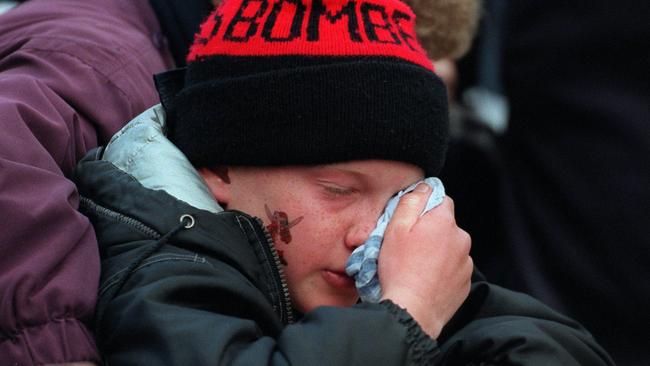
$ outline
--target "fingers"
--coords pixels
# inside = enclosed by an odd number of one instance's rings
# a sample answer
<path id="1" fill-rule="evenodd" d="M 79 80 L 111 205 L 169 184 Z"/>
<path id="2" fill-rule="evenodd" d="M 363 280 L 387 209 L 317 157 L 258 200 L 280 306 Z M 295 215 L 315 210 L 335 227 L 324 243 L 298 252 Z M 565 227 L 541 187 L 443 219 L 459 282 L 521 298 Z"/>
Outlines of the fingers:
<path id="1" fill-rule="evenodd" d="M 427 212 L 427 214 L 431 213 L 431 215 L 435 215 L 440 216 L 438 220 L 444 220 L 450 224 L 456 226 L 455 214 L 455 210 L 454 201 L 449 196 L 445 196 L 439 206 L 433 208 L 431 211 Z M 436 213 L 432 213 L 435 209 Z"/>
<path id="2" fill-rule="evenodd" d="M 403 196 L 397 206 L 392 220 L 386 230 L 378 264 L 378 271 L 384 292 L 383 297 L 392 300 L 409 311 L 413 317 L 434 340 L 439 335 L 442 328 L 456 312 L 470 292 L 473 262 L 470 256 L 471 236 L 457 225 L 454 213 L 454 201 L 446 196 L 440 205 L 421 216 L 430 193 L 430 189 L 413 192 Z"/>
<path id="3" fill-rule="evenodd" d="M 426 183 L 420 183 L 413 191 L 402 196 L 396 208 L 393 216 L 389 225 L 393 230 L 404 231 L 409 231 L 417 221 L 420 215 L 424 209 L 429 196 L 431 192 L 431 188 Z"/>
<path id="4" fill-rule="evenodd" d="M 445 196 L 443 200 L 443 205 L 447 205 L 449 207 L 452 214 L 455 214 L 455 204 L 452 198 L 448 196 Z"/>

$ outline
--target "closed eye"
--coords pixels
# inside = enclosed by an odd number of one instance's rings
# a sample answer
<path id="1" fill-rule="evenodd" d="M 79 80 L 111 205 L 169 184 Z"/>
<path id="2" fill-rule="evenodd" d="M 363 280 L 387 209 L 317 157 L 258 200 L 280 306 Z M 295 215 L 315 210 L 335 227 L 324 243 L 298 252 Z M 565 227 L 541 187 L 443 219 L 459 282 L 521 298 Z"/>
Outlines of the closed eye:
<path id="1" fill-rule="evenodd" d="M 356 191 L 348 188 L 344 188 L 332 186 L 324 186 L 324 189 L 329 193 L 336 195 L 344 196 L 353 194 Z"/>
<path id="2" fill-rule="evenodd" d="M 344 196 L 349 196 L 359 191 L 353 187 L 349 186 L 343 186 L 335 182 L 328 180 L 318 180 L 317 182 L 322 189 L 324 194 L 332 198 Z"/>

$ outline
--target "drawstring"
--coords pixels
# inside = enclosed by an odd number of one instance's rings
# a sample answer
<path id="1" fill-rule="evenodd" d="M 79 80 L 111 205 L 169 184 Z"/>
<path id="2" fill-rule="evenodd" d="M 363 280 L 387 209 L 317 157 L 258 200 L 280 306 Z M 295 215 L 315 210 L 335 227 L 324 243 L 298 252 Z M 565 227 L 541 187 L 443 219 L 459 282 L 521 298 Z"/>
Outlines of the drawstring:
<path id="1" fill-rule="evenodd" d="M 180 217 L 180 223 L 170 231 L 164 235 L 153 245 L 138 256 L 127 268 L 123 270 L 123 273 L 109 294 L 106 295 L 97 305 L 98 312 L 95 317 L 95 333 L 97 341 L 103 343 L 100 337 L 101 323 L 106 309 L 109 302 L 115 298 L 130 277 L 141 264 L 145 260 L 161 249 L 164 244 L 168 242 L 169 239 L 183 229 L 189 229 L 193 227 L 195 223 L 194 217 L 188 214 L 185 214 Z"/>

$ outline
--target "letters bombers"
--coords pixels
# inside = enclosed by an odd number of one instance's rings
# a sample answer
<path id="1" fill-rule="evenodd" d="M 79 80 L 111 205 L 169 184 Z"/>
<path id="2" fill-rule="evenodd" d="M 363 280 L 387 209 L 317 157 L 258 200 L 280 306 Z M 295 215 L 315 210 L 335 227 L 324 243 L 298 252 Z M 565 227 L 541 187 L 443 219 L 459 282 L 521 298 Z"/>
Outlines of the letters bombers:
<path id="1" fill-rule="evenodd" d="M 451 198 L 445 197 L 440 205 L 422 214 L 431 189 L 425 184 L 402 196 L 387 226 L 377 264 L 382 290 L 380 302 L 360 302 L 354 280 L 344 271 L 350 255 L 368 239 L 388 201 L 398 192 L 441 171 L 448 139 L 448 115 L 446 89 L 414 34 L 415 14 L 399 0 L 224 0 L 203 24 L 189 53 L 187 66 L 155 76 L 161 103 L 142 113 L 112 138 L 107 147 L 90 152 L 75 171 L 83 211 L 93 223 L 103 266 L 95 320 L 96 338 L 106 365 L 389 365 L 611 365 L 609 358 L 586 330 L 531 298 L 490 284 L 472 266 L 469 235 L 456 225 Z"/>
<path id="2" fill-rule="evenodd" d="M 224 2 L 203 25 L 195 45 L 189 56 L 189 60 L 193 60 L 197 57 L 219 53 L 237 55 L 251 55 L 252 49 L 256 55 L 300 54 L 305 55 L 359 55 L 360 48 L 368 56 L 386 54 L 387 48 L 394 48 L 393 52 L 408 60 L 430 69 L 431 64 L 421 46 L 417 41 L 414 30 L 415 16 L 409 8 L 400 2 L 385 2 L 379 3 L 368 1 L 340 0 L 324 3 L 320 0 L 244 0 Z M 276 47 L 278 42 L 285 42 L 282 48 Z M 249 47 L 242 47 L 240 43 L 250 43 Z M 309 10 L 304 1 L 309 1 Z M 358 43 L 365 43 L 363 47 L 359 47 Z"/>

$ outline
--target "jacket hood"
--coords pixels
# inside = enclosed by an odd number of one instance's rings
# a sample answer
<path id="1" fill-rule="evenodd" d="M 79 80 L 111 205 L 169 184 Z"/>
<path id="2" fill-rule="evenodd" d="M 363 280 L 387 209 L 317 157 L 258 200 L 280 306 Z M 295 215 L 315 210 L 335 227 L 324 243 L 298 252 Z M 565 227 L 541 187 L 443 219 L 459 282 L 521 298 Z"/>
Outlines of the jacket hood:
<path id="1" fill-rule="evenodd" d="M 132 176 L 146 188 L 165 191 L 170 195 L 196 208 L 216 213 L 223 211 L 222 207 L 216 202 L 203 179 L 182 152 L 165 137 L 165 112 L 159 103 L 136 117 L 118 132 L 113 137 L 105 149 L 102 160 L 109 161 L 118 168 Z"/>

